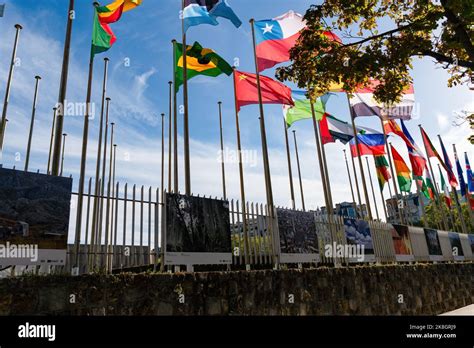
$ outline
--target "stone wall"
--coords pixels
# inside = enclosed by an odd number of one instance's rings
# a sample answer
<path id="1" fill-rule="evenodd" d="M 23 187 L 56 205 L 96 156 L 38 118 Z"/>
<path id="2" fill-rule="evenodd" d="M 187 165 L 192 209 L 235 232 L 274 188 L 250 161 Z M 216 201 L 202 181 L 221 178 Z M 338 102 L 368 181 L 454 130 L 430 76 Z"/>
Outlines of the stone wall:
<path id="1" fill-rule="evenodd" d="M 0 279 L 0 315 L 60 314 L 65 315 L 365 315 L 435 315 L 474 303 L 474 263 L 429 264 L 382 266 L 362 266 L 343 268 L 321 268 L 300 270 L 221 272 L 186 274 L 125 274 L 109 276 L 102 275 L 25 277 Z"/>

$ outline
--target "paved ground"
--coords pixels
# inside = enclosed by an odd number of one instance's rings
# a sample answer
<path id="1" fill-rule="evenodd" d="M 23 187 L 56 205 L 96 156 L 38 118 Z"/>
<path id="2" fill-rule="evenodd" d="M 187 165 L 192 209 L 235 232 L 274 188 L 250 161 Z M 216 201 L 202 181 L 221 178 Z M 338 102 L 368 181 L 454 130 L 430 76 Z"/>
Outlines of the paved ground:
<path id="1" fill-rule="evenodd" d="M 440 315 L 453 315 L 458 316 L 474 315 L 474 304 L 467 306 L 459 309 L 442 314 Z"/>

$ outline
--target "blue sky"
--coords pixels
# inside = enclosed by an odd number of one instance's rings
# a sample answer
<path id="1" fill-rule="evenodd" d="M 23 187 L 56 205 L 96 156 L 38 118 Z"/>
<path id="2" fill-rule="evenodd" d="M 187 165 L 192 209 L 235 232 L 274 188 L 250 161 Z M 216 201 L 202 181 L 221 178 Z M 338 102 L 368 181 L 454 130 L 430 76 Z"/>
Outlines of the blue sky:
<path id="1" fill-rule="evenodd" d="M 118 40 L 112 49 L 96 58 L 93 88 L 96 116 L 100 113 L 100 96 L 104 57 L 110 57 L 108 95 L 112 98 L 110 119 L 116 123 L 117 163 L 117 177 L 120 181 L 155 187 L 160 184 L 161 132 L 160 114 L 168 111 L 168 82 L 172 77 L 172 38 L 180 39 L 181 30 L 179 16 L 180 0 L 144 0 L 142 7 L 124 14 L 120 22 L 112 25 Z M 34 75 L 42 76 L 30 169 L 45 172 L 53 106 L 57 101 L 68 0 L 3 0 L 7 4 L 4 18 L 0 18 L 0 97 L 4 96 L 9 63 L 14 36 L 14 23 L 23 24 L 18 53 L 22 63 L 16 68 L 12 87 L 4 152 L 4 166 L 23 168 L 34 84 Z M 225 144 L 229 152 L 236 149 L 232 78 L 224 75 L 217 78 L 197 77 L 189 83 L 192 189 L 195 194 L 221 196 L 217 102 L 223 102 Z M 414 58 L 413 71 L 417 115 L 407 125 L 418 145 L 423 147 L 417 126 L 421 122 L 437 146 L 436 134 L 441 134 L 451 155 L 451 144 L 456 141 L 460 153 L 467 151 L 474 162 L 472 147 L 466 139 L 469 134 L 468 126 L 452 127 L 456 112 L 474 109 L 473 92 L 464 86 L 449 89 L 446 85 L 447 74 L 428 58 Z M 198 41 L 205 47 L 212 48 L 232 64 L 239 65 L 240 70 L 254 72 L 249 19 L 269 19 L 291 10 L 303 13 L 316 0 L 231 0 L 230 3 L 243 22 L 243 26 L 237 30 L 228 20 L 219 19 L 221 24 L 215 27 L 207 25 L 191 28 L 188 32 L 188 43 Z M 88 64 L 93 12 L 92 1 L 76 1 L 76 18 L 74 22 L 67 100 L 76 103 L 85 102 Z M 264 203 L 265 197 L 260 151 L 257 105 L 242 108 L 240 116 L 243 148 L 248 151 L 250 160 L 245 163 L 245 175 L 247 199 Z M 276 205 L 289 206 L 288 179 L 281 106 L 265 106 L 270 159 L 275 201 Z M 324 204 L 311 121 L 303 121 L 296 124 L 307 208 L 313 209 Z M 342 151 L 343 147 L 340 143 L 327 146 L 329 169 L 335 202 L 351 200 Z M 65 175 L 73 174 L 76 188 L 79 169 L 83 118 L 79 116 L 66 118 L 64 131 L 68 134 L 66 149 Z M 87 176 L 93 175 L 97 150 L 98 122 L 98 116 L 90 124 Z M 229 197 L 239 198 L 238 164 L 230 158 L 226 165 Z M 345 97 L 333 97 L 328 104 L 328 111 L 341 119 L 350 120 Z M 375 118 L 357 119 L 358 124 L 380 130 L 380 121 Z M 407 149 L 399 139 L 393 138 L 393 143 L 408 161 Z M 298 207 L 299 201 L 294 150 L 292 146 L 294 181 Z M 266 70 L 265 75 L 274 77 L 274 70 Z M 179 189 L 184 190 L 182 175 Z M 180 161 L 180 176 L 184 170 Z"/>

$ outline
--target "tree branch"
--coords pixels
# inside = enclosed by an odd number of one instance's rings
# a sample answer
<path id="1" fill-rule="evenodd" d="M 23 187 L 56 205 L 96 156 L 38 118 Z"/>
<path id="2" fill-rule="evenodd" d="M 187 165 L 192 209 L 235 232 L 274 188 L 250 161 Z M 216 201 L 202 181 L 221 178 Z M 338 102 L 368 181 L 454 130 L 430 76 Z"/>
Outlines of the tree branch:
<path id="1" fill-rule="evenodd" d="M 451 64 L 456 64 L 459 66 L 473 70 L 474 70 L 474 62 L 463 60 L 458 59 L 457 62 L 455 58 L 449 57 L 438 52 L 433 51 L 429 50 L 424 50 L 416 54 L 413 55 L 420 55 L 429 56 L 436 59 L 437 61 L 441 62 L 445 62 Z"/>

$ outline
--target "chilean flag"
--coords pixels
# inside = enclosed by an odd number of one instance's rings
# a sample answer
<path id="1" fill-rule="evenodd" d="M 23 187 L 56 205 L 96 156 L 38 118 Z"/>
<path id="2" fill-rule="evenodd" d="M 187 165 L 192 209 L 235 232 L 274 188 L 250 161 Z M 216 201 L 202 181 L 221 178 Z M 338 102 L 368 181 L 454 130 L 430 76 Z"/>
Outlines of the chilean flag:
<path id="1" fill-rule="evenodd" d="M 291 60 L 289 50 L 295 46 L 301 32 L 306 26 L 303 16 L 293 11 L 288 12 L 271 20 L 263 20 L 254 22 L 255 28 L 257 62 L 259 72 L 270 68 L 280 63 Z M 330 32 L 324 32 L 325 36 L 332 40 L 342 42 L 339 37 Z"/>

